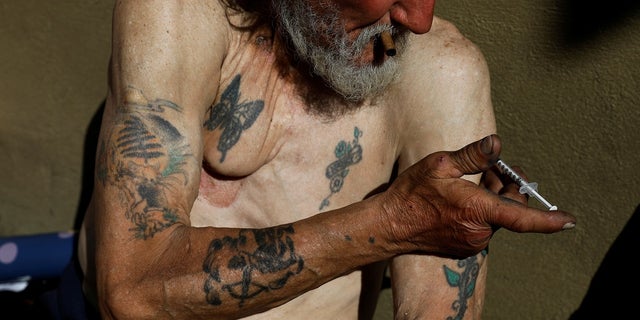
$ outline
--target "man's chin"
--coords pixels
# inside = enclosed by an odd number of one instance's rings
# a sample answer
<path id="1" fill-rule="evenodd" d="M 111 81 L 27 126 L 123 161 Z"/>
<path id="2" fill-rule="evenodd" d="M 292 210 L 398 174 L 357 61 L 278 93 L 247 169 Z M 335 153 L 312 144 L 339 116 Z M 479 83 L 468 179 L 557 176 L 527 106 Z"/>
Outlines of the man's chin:
<path id="1" fill-rule="evenodd" d="M 379 95 L 385 91 L 392 82 L 394 78 L 392 76 L 384 77 L 361 78 L 368 76 L 366 75 L 356 79 L 352 77 L 349 81 L 347 77 L 345 80 L 325 80 L 332 89 L 344 99 L 350 102 L 359 102 L 369 98 L 372 98 Z"/>
<path id="2" fill-rule="evenodd" d="M 398 65 L 396 60 L 389 59 L 381 63 L 375 64 L 371 62 L 361 67 L 354 66 L 340 70 L 326 76 L 332 88 L 347 100 L 352 101 L 360 101 L 365 99 L 374 97 L 384 92 L 395 79 L 398 71 Z"/>

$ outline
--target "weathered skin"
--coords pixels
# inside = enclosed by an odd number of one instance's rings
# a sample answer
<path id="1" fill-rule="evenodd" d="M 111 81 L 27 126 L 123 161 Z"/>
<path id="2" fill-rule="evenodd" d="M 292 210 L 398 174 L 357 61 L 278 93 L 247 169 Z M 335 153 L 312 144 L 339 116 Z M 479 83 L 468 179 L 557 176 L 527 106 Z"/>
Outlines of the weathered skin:
<path id="1" fill-rule="evenodd" d="M 366 100 L 359 108 L 343 113 L 314 112 L 309 109 L 325 104 L 341 109 L 340 101 L 319 94 L 312 107 L 299 93 L 319 83 L 279 64 L 279 41 L 266 31 L 251 34 L 231 27 L 220 4 L 214 1 L 119 1 L 114 12 L 114 40 L 110 84 L 98 151 L 95 193 L 83 227 L 79 253 L 86 276 L 85 291 L 93 296 L 105 318 L 306 319 L 367 319 L 373 312 L 385 265 L 390 262 L 397 318 L 478 318 L 481 313 L 486 273 L 486 246 L 497 226 L 518 232 L 556 232 L 575 219 L 561 210 L 551 215 L 525 206 L 526 200 L 511 186 L 504 188 L 496 178 L 490 191 L 505 192 L 502 198 L 478 186 L 480 172 L 488 169 L 500 153 L 500 139 L 495 136 L 456 153 L 438 152 L 456 150 L 495 132 L 487 67 L 479 50 L 446 21 L 432 17 L 429 5 L 421 1 L 406 1 L 422 10 L 424 17 L 404 16 L 384 1 L 362 2 L 370 16 L 358 16 L 354 1 L 343 1 L 347 26 L 356 32 L 360 24 L 398 20 L 420 35 L 411 35 L 400 59 L 400 77 L 381 96 Z M 417 18 L 430 21 L 411 28 Z M 387 188 L 395 177 L 394 164 L 401 175 Z"/>

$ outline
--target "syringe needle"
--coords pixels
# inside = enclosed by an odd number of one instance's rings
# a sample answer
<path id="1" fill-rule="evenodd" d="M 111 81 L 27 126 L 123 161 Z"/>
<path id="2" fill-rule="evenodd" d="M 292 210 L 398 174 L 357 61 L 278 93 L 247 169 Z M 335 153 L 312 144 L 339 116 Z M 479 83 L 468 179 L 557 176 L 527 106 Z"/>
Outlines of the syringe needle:
<path id="1" fill-rule="evenodd" d="M 520 186 L 519 192 L 522 194 L 528 194 L 535 198 L 547 207 L 551 211 L 557 210 L 557 206 L 553 205 L 545 199 L 537 192 L 537 188 L 538 184 L 534 182 L 529 183 L 504 162 L 499 158 L 496 164 L 504 174 L 508 175 L 512 179 Z"/>

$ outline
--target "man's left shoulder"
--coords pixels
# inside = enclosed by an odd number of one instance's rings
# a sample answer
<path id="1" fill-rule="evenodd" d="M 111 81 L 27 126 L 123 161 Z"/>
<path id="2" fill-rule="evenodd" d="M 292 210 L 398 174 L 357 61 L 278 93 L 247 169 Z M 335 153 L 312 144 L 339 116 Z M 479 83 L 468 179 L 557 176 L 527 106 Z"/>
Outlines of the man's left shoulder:
<path id="1" fill-rule="evenodd" d="M 452 94 L 456 96 L 474 95 L 483 90 L 487 89 L 489 85 L 489 71 L 487 63 L 479 47 L 463 35 L 452 23 L 440 18 L 435 18 L 432 28 L 428 33 L 419 35 L 412 34 L 408 40 L 405 54 L 401 57 L 399 78 L 395 89 L 404 95 L 409 91 L 412 95 L 419 94 L 422 102 L 429 101 L 437 102 L 441 99 L 450 99 Z M 418 87 L 422 93 L 417 92 Z"/>
<path id="2" fill-rule="evenodd" d="M 428 68 L 435 72 L 439 70 L 450 72 L 450 68 L 456 67 L 457 71 L 463 71 L 467 70 L 472 72 L 483 71 L 486 69 L 486 62 L 482 53 L 478 46 L 461 33 L 459 29 L 452 23 L 442 18 L 434 17 L 432 28 L 428 33 L 419 35 L 413 34 L 409 37 L 406 55 L 403 64 L 415 70 L 416 66 L 419 69 Z"/>
<path id="3" fill-rule="evenodd" d="M 483 55 L 479 48 L 462 34 L 453 24 L 443 19 L 435 18 L 432 28 L 427 34 L 409 36 L 405 54 L 402 58 L 399 76 L 389 93 L 390 101 L 402 105 L 402 126 L 405 132 L 407 147 L 431 152 L 441 148 L 456 148 L 473 139 L 479 134 L 488 134 L 494 131 L 490 86 L 489 70 Z M 435 149 L 422 148 L 419 143 L 427 143 Z M 442 129 L 449 130 L 443 133 Z"/>

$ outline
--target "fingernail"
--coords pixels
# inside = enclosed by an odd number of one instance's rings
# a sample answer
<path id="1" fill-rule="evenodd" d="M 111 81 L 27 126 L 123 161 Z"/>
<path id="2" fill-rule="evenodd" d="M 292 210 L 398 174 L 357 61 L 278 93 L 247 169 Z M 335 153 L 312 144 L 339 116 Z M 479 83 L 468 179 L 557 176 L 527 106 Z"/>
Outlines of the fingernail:
<path id="1" fill-rule="evenodd" d="M 561 228 L 564 230 L 573 229 L 575 227 L 575 223 L 571 222 L 567 223 Z"/>
<path id="2" fill-rule="evenodd" d="M 493 144 L 493 140 L 491 135 L 488 136 L 482 139 L 481 144 L 481 151 L 485 154 L 491 154 L 492 152 Z"/>

